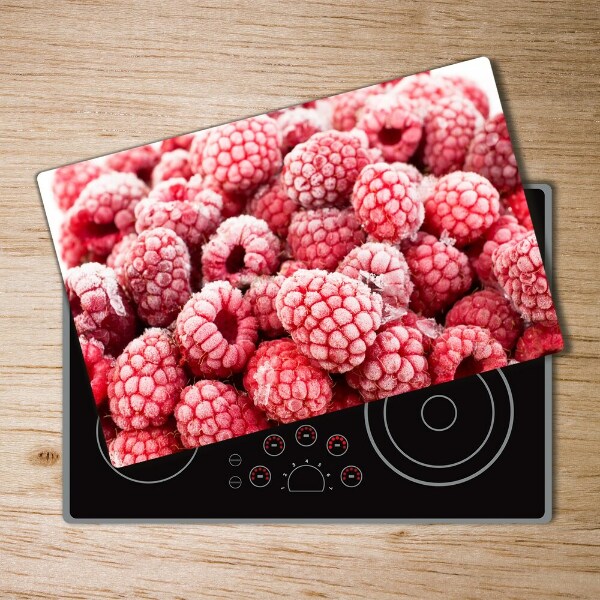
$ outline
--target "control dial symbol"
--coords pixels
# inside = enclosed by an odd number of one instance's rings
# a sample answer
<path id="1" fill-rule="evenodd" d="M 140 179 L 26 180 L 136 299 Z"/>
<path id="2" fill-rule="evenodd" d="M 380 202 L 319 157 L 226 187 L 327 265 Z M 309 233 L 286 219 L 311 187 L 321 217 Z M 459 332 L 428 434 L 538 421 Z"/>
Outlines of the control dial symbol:
<path id="1" fill-rule="evenodd" d="M 341 456 L 347 452 L 348 446 L 348 442 L 345 436 L 338 434 L 334 434 L 328 439 L 327 444 L 327 450 L 331 455 L 336 456 Z"/>
<path id="2" fill-rule="evenodd" d="M 362 474 L 361 470 L 357 467 L 353 465 L 349 465 L 342 470 L 341 475 L 341 480 L 344 485 L 348 487 L 356 487 L 361 483 L 362 479 Z"/>
<path id="3" fill-rule="evenodd" d="M 287 481 L 287 485 L 282 486 L 282 490 L 286 489 L 291 492 L 324 492 L 327 486 L 331 491 L 333 488 L 328 480 L 331 474 L 322 470 L 323 465 L 320 461 L 317 465 L 310 464 L 307 458 L 302 464 L 292 463 L 292 470 L 288 473 L 283 474 Z"/>
<path id="4" fill-rule="evenodd" d="M 250 472 L 249 477 L 251 484 L 257 487 L 264 487 L 268 485 L 271 479 L 271 474 L 268 468 L 261 465 L 256 465 Z"/>
<path id="5" fill-rule="evenodd" d="M 273 434 L 264 439 L 263 448 L 266 453 L 271 456 L 278 456 L 283 453 L 285 447 L 285 443 L 283 438 L 277 434 Z"/>
<path id="6" fill-rule="evenodd" d="M 308 425 L 304 425 L 299 427 L 296 431 L 296 439 L 299 444 L 306 447 L 310 446 L 314 444 L 317 438 L 317 433 L 314 427 Z"/>

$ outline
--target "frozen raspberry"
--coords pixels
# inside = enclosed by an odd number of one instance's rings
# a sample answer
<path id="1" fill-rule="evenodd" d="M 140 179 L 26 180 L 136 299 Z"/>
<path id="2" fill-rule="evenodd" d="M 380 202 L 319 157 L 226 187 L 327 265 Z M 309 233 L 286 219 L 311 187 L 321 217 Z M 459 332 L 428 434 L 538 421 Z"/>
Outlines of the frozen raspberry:
<path id="1" fill-rule="evenodd" d="M 279 171 L 281 166 L 280 133 L 276 122 L 265 114 L 218 127 L 210 132 L 203 149 L 201 168 L 204 176 L 213 176 L 226 192 L 249 192 L 266 182 Z"/>
<path id="2" fill-rule="evenodd" d="M 275 303 L 276 298 L 282 284 L 286 277 L 282 275 L 259 277 L 253 281 L 245 295 L 245 299 L 250 303 L 251 307 L 252 313 L 257 319 L 259 331 L 266 337 L 274 338 L 284 335 L 285 331 L 277 314 Z"/>
<path id="3" fill-rule="evenodd" d="M 122 431 L 110 442 L 108 447 L 110 460 L 113 465 L 118 468 L 173 454 L 181 450 L 177 434 L 169 427 L 151 427 L 144 430 Z"/>
<path id="4" fill-rule="evenodd" d="M 346 374 L 348 384 L 358 390 L 367 401 L 385 398 L 429 386 L 431 382 L 423 341 L 423 335 L 416 329 L 399 325 L 387 325 L 379 331 L 373 344 L 368 348 L 364 362 L 354 369 Z"/>
<path id="5" fill-rule="evenodd" d="M 160 152 L 151 145 L 147 145 L 137 147 L 121 152 L 113 154 L 107 157 L 106 164 L 111 170 L 127 173 L 133 173 L 140 179 L 145 182 L 149 182 L 154 168 L 158 163 L 161 157 Z"/>
<path id="6" fill-rule="evenodd" d="M 393 161 L 406 162 L 416 151 L 422 136 L 423 121 L 414 111 L 410 102 L 401 97 L 387 94 L 383 94 L 368 98 L 355 127 L 365 131 L 371 147 L 381 150 L 383 157 L 386 161 Z"/>
<path id="7" fill-rule="evenodd" d="M 442 332 L 444 327 L 436 322 L 434 318 L 426 318 L 416 313 L 409 309 L 404 309 L 403 315 L 393 315 L 390 319 L 385 322 L 385 326 L 400 325 L 410 328 L 417 329 L 423 336 L 422 341 L 425 352 L 429 353 L 432 341 L 436 339 Z"/>
<path id="8" fill-rule="evenodd" d="M 282 263 L 280 267 L 279 273 L 285 277 L 289 277 L 299 270 L 308 268 L 306 264 L 301 261 L 295 260 L 287 260 Z"/>
<path id="9" fill-rule="evenodd" d="M 170 229 L 158 227 L 141 233 L 126 255 L 124 273 L 127 286 L 136 305 L 138 315 L 145 322 L 152 326 L 167 326 L 175 319 L 180 309 L 187 301 L 191 294 L 190 274 L 191 270 L 189 253 L 185 242 Z"/>
<path id="10" fill-rule="evenodd" d="M 299 107 L 283 111 L 277 120 L 282 136 L 282 149 L 285 154 L 298 144 L 307 141 L 313 134 L 324 131 L 330 127 L 327 121 L 318 111 L 313 108 L 305 108 Z"/>
<path id="11" fill-rule="evenodd" d="M 374 95 L 380 94 L 382 91 L 377 85 L 368 87 L 348 92 L 337 95 L 330 98 L 332 109 L 332 128 L 342 131 L 350 131 L 356 126 L 359 114 L 368 98 Z"/>
<path id="12" fill-rule="evenodd" d="M 562 350 L 564 346 L 564 342 L 559 328 L 557 324 L 547 326 L 541 323 L 535 323 L 526 329 L 521 338 L 517 341 L 515 353 L 515 359 L 520 362 L 536 359 L 547 354 L 558 352 Z"/>
<path id="13" fill-rule="evenodd" d="M 377 329 L 381 324 L 383 301 L 379 294 L 371 292 L 366 284 L 339 273 L 330 273 L 320 270 L 300 270 L 283 282 L 276 301 L 278 315 L 285 329 L 289 332 L 303 354 L 316 360 L 322 368 L 330 372 L 343 373 L 357 366 L 364 360 L 366 350 L 374 342 Z"/>
<path id="14" fill-rule="evenodd" d="M 247 210 L 249 214 L 265 221 L 276 235 L 285 238 L 287 235 L 290 222 L 293 215 L 298 209 L 298 205 L 288 198 L 279 178 L 276 178 L 270 183 L 260 188 L 248 203 Z"/>
<path id="15" fill-rule="evenodd" d="M 472 284 L 473 276 L 467 255 L 448 243 L 440 240 L 431 235 L 419 233 L 415 242 L 407 246 L 404 252 L 405 257 L 411 272 L 414 289 L 411 299 L 411 309 L 427 317 L 431 317 L 452 304 L 469 290 Z"/>
<path id="16" fill-rule="evenodd" d="M 125 236 L 113 246 L 111 252 L 106 259 L 106 265 L 114 270 L 118 283 L 126 291 L 125 266 L 125 262 L 127 254 L 137 240 L 137 233 L 132 233 Z"/>
<path id="17" fill-rule="evenodd" d="M 226 192 L 218 181 L 212 176 L 202 178 L 202 188 L 212 190 L 222 196 L 223 208 L 223 218 L 225 219 L 233 216 L 237 216 L 244 212 L 249 196 L 248 194 L 252 194 L 254 190 L 247 192 Z"/>
<path id="18" fill-rule="evenodd" d="M 460 325 L 472 325 L 488 329 L 493 337 L 500 343 L 506 351 L 510 351 L 521 334 L 523 327 L 523 323 L 519 315 L 512 307 L 510 301 L 498 292 L 491 290 L 481 290 L 463 298 L 454 304 L 446 316 L 445 325 L 449 327 Z"/>
<path id="19" fill-rule="evenodd" d="M 407 175 L 411 183 L 417 185 L 421 183 L 423 179 L 423 176 L 419 170 L 413 165 L 408 163 L 398 162 L 394 162 L 389 164 L 395 171 L 401 172 Z"/>
<path id="20" fill-rule="evenodd" d="M 201 291 L 193 295 L 184 307 L 177 318 L 175 335 L 184 359 L 194 374 L 209 377 L 226 377 L 234 373 L 241 372 L 254 349 L 257 339 L 257 321 L 251 313 L 251 304 L 243 298 L 241 291 L 232 287 L 228 282 L 218 281 L 205 285 Z"/>
<path id="21" fill-rule="evenodd" d="M 124 430 L 139 429 L 163 425 L 172 413 L 186 381 L 185 373 L 180 366 L 180 353 L 170 333 L 166 329 L 149 328 L 139 337 L 131 341 L 117 358 L 108 378 L 108 392 L 111 415 L 117 426 Z"/>
<path id="22" fill-rule="evenodd" d="M 160 149 L 163 154 L 169 152 L 171 152 L 178 149 L 189 150 L 189 149 L 194 138 L 194 133 L 185 134 L 164 140 L 163 139 Z"/>
<path id="23" fill-rule="evenodd" d="M 65 218 L 67 228 L 89 249 L 93 251 L 96 255 L 107 256 L 116 242 L 124 235 L 134 231 L 135 218 L 134 213 L 135 207 L 140 200 L 147 196 L 149 190 L 143 182 L 131 173 L 110 173 L 93 180 L 86 186 L 75 203 L 68 211 Z"/>
<path id="24" fill-rule="evenodd" d="M 475 135 L 470 145 L 465 161 L 464 170 L 476 172 L 488 179 L 500 193 L 509 193 L 517 188 L 521 184 L 517 165 L 504 115 L 500 113 L 486 120 L 483 127 Z"/>
<path id="25" fill-rule="evenodd" d="M 439 179 L 430 194 L 425 201 L 425 229 L 437 236 L 447 235 L 455 240 L 456 246 L 460 248 L 480 238 L 492 225 L 498 219 L 500 212 L 499 194 L 488 180 L 475 173 L 456 171 Z"/>
<path id="26" fill-rule="evenodd" d="M 101 165 L 86 161 L 65 166 L 57 169 L 54 174 L 52 188 L 54 197 L 59 207 L 63 210 L 67 210 L 75 203 L 81 192 L 89 182 L 97 178 L 101 175 L 107 173 L 107 169 Z"/>
<path id="27" fill-rule="evenodd" d="M 420 114 L 424 114 L 429 109 L 431 105 L 438 103 L 442 98 L 455 94 L 456 90 L 455 86 L 449 81 L 441 77 L 435 76 L 427 72 L 424 72 L 403 78 L 389 93 L 401 96 L 411 101 Z"/>
<path id="28" fill-rule="evenodd" d="M 205 281 L 225 280 L 237 287 L 243 287 L 249 285 L 256 276 L 273 274 L 278 269 L 281 246 L 280 240 L 271 232 L 266 222 L 249 215 L 243 215 L 228 219 L 221 224 L 212 238 L 203 248 L 202 261 L 202 268 Z"/>
<path id="29" fill-rule="evenodd" d="M 317 208 L 327 206 L 339 206 L 345 204 L 352 191 L 352 187 L 362 169 L 371 162 L 368 154 L 358 137 L 349 133 L 331 130 L 313 135 L 308 141 L 298 145 L 285 157 L 282 175 L 282 181 L 289 198 L 304 208 Z"/>
<path id="30" fill-rule="evenodd" d="M 301 354 L 292 340 L 282 339 L 262 343 L 250 360 L 244 374 L 244 384 L 256 406 L 265 412 L 269 418 L 284 423 L 288 423 L 320 415 L 326 412 L 332 397 L 332 387 L 330 378 L 314 361 Z"/>
<path id="31" fill-rule="evenodd" d="M 193 173 L 200 175 L 204 175 L 202 168 L 202 159 L 204 150 L 209 136 L 214 130 L 218 129 L 218 127 L 214 127 L 199 131 L 193 134 L 193 137 L 189 149 L 189 155 L 190 165 Z"/>
<path id="32" fill-rule="evenodd" d="M 494 274 L 508 296 L 526 321 L 553 323 L 557 321 L 556 311 L 553 303 L 538 244 L 533 231 L 529 234 L 499 247 L 492 256 Z"/>
<path id="33" fill-rule="evenodd" d="M 445 76 L 442 78 L 448 81 L 464 96 L 473 103 L 475 107 L 484 118 L 489 117 L 489 100 L 485 91 L 481 88 L 473 81 L 463 76 L 454 75 L 452 76 Z"/>
<path id="34" fill-rule="evenodd" d="M 470 101 L 462 96 L 450 96 L 441 99 L 428 110 L 424 120 L 424 134 L 423 163 L 429 172 L 439 177 L 463 167 L 467 151 L 477 129 L 483 121 L 481 115 Z"/>
<path id="35" fill-rule="evenodd" d="M 512 212 L 521 225 L 528 230 L 533 230 L 533 225 L 527 201 L 524 190 L 522 186 L 519 186 L 515 191 L 504 198 L 504 202 L 509 206 Z"/>
<path id="36" fill-rule="evenodd" d="M 434 384 L 441 383 L 502 367 L 507 365 L 507 356 L 500 342 L 493 338 L 489 330 L 480 327 L 467 325 L 459 325 L 446 329 L 432 344 L 433 348 L 429 358 L 430 368 Z"/>
<path id="37" fill-rule="evenodd" d="M 135 331 L 135 316 L 132 307 L 118 284 L 114 271 L 106 266 L 96 263 L 87 263 L 68 270 L 65 277 L 65 286 L 77 333 L 87 339 L 94 338 L 102 343 L 108 353 L 118 352 L 133 338 Z"/>
<path id="38" fill-rule="evenodd" d="M 363 405 L 365 402 L 359 393 L 348 385 L 345 379 L 334 379 L 332 400 L 327 411 L 328 413 L 353 407 Z"/>
<path id="39" fill-rule="evenodd" d="M 97 406 L 100 406 L 107 399 L 107 377 L 112 365 L 113 358 L 104 354 L 104 345 L 99 341 L 93 338 L 87 339 L 83 336 L 79 336 L 79 340 L 84 360 L 94 399 Z"/>
<path id="40" fill-rule="evenodd" d="M 174 178 L 183 178 L 187 180 L 192 176 L 192 172 L 189 161 L 189 155 L 188 151 L 182 149 L 178 149 L 171 152 L 167 152 L 162 155 L 159 162 L 152 172 L 152 185 Z"/>
<path id="41" fill-rule="evenodd" d="M 352 278 L 361 280 L 375 291 L 381 294 L 383 301 L 393 306 L 408 306 L 413 289 L 413 285 L 411 281 L 409 268 L 403 255 L 396 247 L 382 243 L 368 242 L 350 251 L 338 266 L 337 271 Z"/>
<path id="42" fill-rule="evenodd" d="M 340 261 L 344 257 L 353 249 L 364 242 L 366 237 L 355 214 L 352 209 L 321 208 L 316 210 L 300 211 L 293 215 L 287 239 L 294 258 L 306 264 L 308 268 L 334 270 Z"/>
<path id="43" fill-rule="evenodd" d="M 239 392 L 232 386 L 219 381 L 203 380 L 184 388 L 181 393 L 180 401 L 175 408 L 175 417 L 183 445 L 187 448 L 194 448 L 257 432 L 268 428 L 268 423 L 263 412 L 257 409 L 244 393 Z"/>
<path id="44" fill-rule="evenodd" d="M 356 182 L 352 198 L 352 203 L 357 216 L 366 232 L 377 240 L 397 243 L 417 232 L 423 223 L 424 215 L 423 202 L 418 198 L 417 189 L 410 181 L 409 177 L 405 174 L 384 163 L 378 163 L 364 168 Z"/>
<path id="45" fill-rule="evenodd" d="M 89 248 L 84 242 L 71 231 L 66 221 L 62 221 L 60 228 L 59 238 L 60 254 L 61 258 L 67 268 L 74 267 L 86 262 L 100 262 L 104 261 L 105 256 L 103 247 L 101 245 L 99 254 L 94 251 L 94 244 L 90 244 Z"/>

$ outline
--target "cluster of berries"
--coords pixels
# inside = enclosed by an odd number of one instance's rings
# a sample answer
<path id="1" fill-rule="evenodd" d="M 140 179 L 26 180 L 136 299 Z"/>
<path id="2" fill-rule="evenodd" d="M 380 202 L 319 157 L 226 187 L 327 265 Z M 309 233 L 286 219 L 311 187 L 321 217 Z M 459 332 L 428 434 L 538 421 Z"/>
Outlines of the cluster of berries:
<path id="1" fill-rule="evenodd" d="M 503 114 L 489 116 L 488 99 L 473 81 L 422 74 L 351 92 L 304 106 L 251 118 L 112 155 L 105 160 L 75 164 L 56 170 L 53 195 L 64 212 L 61 246 L 67 292 L 113 463 L 120 466 L 253 432 L 509 364 L 561 349 L 562 340 Z"/>

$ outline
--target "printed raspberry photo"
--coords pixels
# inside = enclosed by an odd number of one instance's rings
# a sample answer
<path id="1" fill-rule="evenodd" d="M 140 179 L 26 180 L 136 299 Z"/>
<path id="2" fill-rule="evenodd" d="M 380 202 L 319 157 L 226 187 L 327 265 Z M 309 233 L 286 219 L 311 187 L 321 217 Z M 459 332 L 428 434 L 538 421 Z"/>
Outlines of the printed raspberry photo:
<path id="1" fill-rule="evenodd" d="M 523 185 L 489 61 L 476 59 L 189 133 L 40 173 L 38 180 L 69 303 L 82 360 L 111 463 L 116 469 L 246 435 L 264 435 L 264 430 L 385 399 L 402 403 L 402 394 L 562 351 L 564 342 Z"/>

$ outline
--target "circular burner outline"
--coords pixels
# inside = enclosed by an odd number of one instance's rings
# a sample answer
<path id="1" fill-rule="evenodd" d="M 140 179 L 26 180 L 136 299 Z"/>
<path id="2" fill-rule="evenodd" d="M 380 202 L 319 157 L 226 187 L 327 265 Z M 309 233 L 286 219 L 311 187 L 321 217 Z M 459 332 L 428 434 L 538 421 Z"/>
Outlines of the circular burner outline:
<path id="1" fill-rule="evenodd" d="M 433 431 L 440 432 L 445 431 L 452 427 L 456 421 L 458 416 L 458 410 L 453 400 L 447 396 L 441 394 L 437 394 L 429 397 L 423 404 L 421 410 L 421 418 L 423 422 L 429 429 Z M 434 398 L 443 398 L 449 401 L 452 405 L 454 409 L 454 417 L 451 423 L 445 427 L 441 428 L 435 428 L 428 424 L 424 416 L 424 411 L 425 407 L 429 401 Z"/>
<path id="2" fill-rule="evenodd" d="M 417 479 L 401 471 L 388 461 L 377 446 L 370 428 L 368 412 L 369 404 L 365 404 L 364 412 L 367 434 L 372 445 L 380 459 L 392 470 L 404 478 L 418 484 L 434 487 L 447 487 L 467 482 L 477 477 L 491 467 L 496 461 L 504 450 L 510 437 L 514 423 L 514 403 L 511 389 L 506 378 L 500 369 L 496 369 L 501 378 L 504 383 L 508 396 L 510 411 L 510 417 L 507 432 L 503 441 L 499 449 L 489 462 L 473 474 L 457 480 L 448 482 L 434 482 Z M 479 373 L 477 376 L 485 382 Z"/>
<path id="3" fill-rule="evenodd" d="M 118 470 L 109 460 L 104 453 L 99 438 L 100 422 L 100 418 L 98 418 L 96 432 L 96 438 L 98 447 L 101 455 L 104 460 L 113 471 L 123 478 L 133 482 L 147 485 L 163 483 L 174 478 L 183 472 L 192 462 L 196 456 L 199 448 L 196 448 L 187 463 L 180 468 L 176 473 L 162 479 L 151 481 L 140 480 L 126 475 Z"/>

